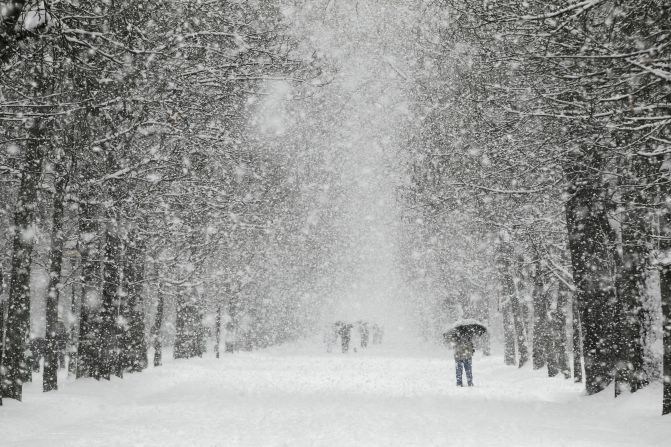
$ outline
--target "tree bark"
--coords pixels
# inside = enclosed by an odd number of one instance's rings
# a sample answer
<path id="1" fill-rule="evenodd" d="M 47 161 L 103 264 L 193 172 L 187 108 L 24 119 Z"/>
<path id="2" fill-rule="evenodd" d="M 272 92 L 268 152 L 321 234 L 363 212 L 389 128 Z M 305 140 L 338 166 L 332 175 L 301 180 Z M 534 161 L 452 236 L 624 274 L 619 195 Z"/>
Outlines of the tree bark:
<path id="1" fill-rule="evenodd" d="M 143 305 L 143 288 L 145 272 L 145 242 L 139 236 L 136 230 L 130 233 L 126 251 L 126 256 L 124 280 L 126 284 L 127 296 L 124 317 L 127 323 L 122 338 L 122 346 L 126 351 L 124 369 L 130 372 L 139 372 L 147 367 L 147 347 L 145 337 L 145 327 Z"/>
<path id="2" fill-rule="evenodd" d="M 159 280 L 157 287 L 158 302 L 156 315 L 153 326 L 152 325 L 151 333 L 154 349 L 154 359 L 153 363 L 155 367 L 161 366 L 162 362 L 162 347 L 160 333 L 163 318 L 164 306 L 164 299 L 162 285 Z"/>
<path id="3" fill-rule="evenodd" d="M 514 364 L 515 353 L 514 353 L 516 344 L 519 358 L 519 367 L 522 367 L 528 359 L 528 353 L 525 342 L 525 337 L 523 319 L 518 296 L 518 288 L 516 284 L 512 266 L 514 261 L 514 250 L 509 242 L 505 241 L 499 244 L 496 262 L 501 289 L 506 303 L 502 308 L 504 321 L 504 331 L 506 347 L 505 360 L 506 364 Z"/>
<path id="4" fill-rule="evenodd" d="M 180 293 L 177 300 L 176 319 L 176 328 L 174 354 L 174 359 L 185 358 L 191 358 L 197 356 L 201 356 L 203 352 L 201 344 L 202 338 L 202 321 L 200 312 L 195 302 L 192 292 L 188 291 Z"/>
<path id="5" fill-rule="evenodd" d="M 644 351 L 645 311 L 643 307 L 642 298 L 646 293 L 645 288 L 647 248 L 640 246 L 646 242 L 638 239 L 639 231 L 632 228 L 633 225 L 639 225 L 643 222 L 634 223 L 625 218 L 622 230 L 622 256 L 617 265 L 617 273 L 616 282 L 618 303 L 616 307 L 617 311 L 617 326 L 619 333 L 617 340 L 618 357 L 615 375 L 615 396 L 617 396 L 626 388 L 633 392 L 637 391 L 648 383 L 644 370 Z"/>
<path id="6" fill-rule="evenodd" d="M 77 303 L 77 288 L 74 282 L 70 285 L 71 289 L 70 308 L 72 318 L 69 328 L 70 332 L 68 343 L 68 349 L 67 353 L 68 357 L 68 376 L 72 375 L 76 375 L 76 368 L 78 361 L 77 354 L 79 318 L 80 309 Z M 78 289 L 81 290 L 81 285 Z"/>
<path id="7" fill-rule="evenodd" d="M 0 368 L 3 364 L 3 360 L 5 348 L 5 308 L 6 308 L 4 300 L 3 301 L 1 297 L 4 292 L 5 283 L 4 282 L 4 274 L 1 264 L 0 267 Z M 1 370 L 0 373 L 0 406 L 2 406 L 3 391 L 2 393 L 3 384 L 2 380 L 4 379 Z"/>
<path id="8" fill-rule="evenodd" d="M 173 357 L 176 359 L 181 358 L 186 358 L 190 357 L 189 340 L 190 335 L 187 312 L 187 305 L 183 293 L 179 292 L 177 297 L 176 308 L 175 341 L 173 353 Z"/>
<path id="9" fill-rule="evenodd" d="M 5 348 L 5 326 L 4 322 L 5 318 L 5 302 L 0 299 L 0 365 L 3 365 L 3 360 Z M 2 406 L 3 393 L 0 392 L 0 406 Z M 2 270 L 0 267 L 0 283 L 1 285 L 2 279 Z M 0 380 L 5 379 L 0 373 Z M 2 292 L 2 287 L 0 286 L 0 295 Z M 0 382 L 0 391 L 2 387 L 2 382 Z"/>
<path id="10" fill-rule="evenodd" d="M 58 303 L 59 299 L 63 253 L 64 238 L 63 229 L 65 196 L 68 182 L 68 173 L 63 159 L 55 162 L 55 171 L 56 177 L 54 187 L 51 244 L 49 256 L 49 282 L 46 300 L 46 350 L 44 362 L 43 381 L 43 391 L 45 392 L 57 389 L 58 353 Z"/>
<path id="11" fill-rule="evenodd" d="M 217 308 L 217 313 L 215 323 L 215 354 L 216 358 L 220 358 L 220 346 L 221 330 L 222 308 L 220 304 Z"/>
<path id="12" fill-rule="evenodd" d="M 583 367 L 582 360 L 583 356 L 582 349 L 582 331 L 580 321 L 580 313 L 577 301 L 574 294 L 572 302 L 572 324 L 573 334 L 572 338 L 573 358 L 573 370 L 574 382 L 579 383 L 583 382 L 583 376 L 582 371 Z"/>
<path id="13" fill-rule="evenodd" d="M 491 356 L 491 340 L 490 331 L 487 331 L 482 337 L 482 349 L 483 355 L 487 356 Z M 489 303 L 486 304 L 487 326 L 490 327 L 491 320 Z"/>
<path id="14" fill-rule="evenodd" d="M 76 378 L 92 377 L 98 380 L 100 379 L 100 364 L 98 346 L 98 341 L 100 337 L 98 320 L 99 316 L 100 300 L 97 276 L 99 269 L 97 258 L 99 254 L 99 250 L 97 206 L 91 203 L 89 196 L 82 198 L 80 209 L 79 234 L 80 232 L 79 249 L 81 256 L 81 290 L 80 317 L 77 358 Z"/>
<path id="15" fill-rule="evenodd" d="M 98 341 L 98 349 L 100 356 L 101 377 L 108 380 L 114 371 L 119 375 L 119 332 L 117 324 L 119 315 L 120 301 L 119 291 L 120 285 L 119 266 L 122 244 L 119 236 L 117 223 L 112 217 L 106 231 L 103 266 L 102 305 L 100 315 L 100 337 Z"/>
<path id="16" fill-rule="evenodd" d="M 591 395 L 603 390 L 612 382 L 617 354 L 616 349 L 616 299 L 612 277 L 612 262 L 609 240 L 610 227 L 607 216 L 605 193 L 600 177 L 594 178 L 592 170 L 597 171 L 602 164 L 596 149 L 587 155 L 583 154 L 575 164 L 575 171 L 568 170 L 567 176 L 570 183 L 569 192 L 571 196 L 566 203 L 567 227 L 574 279 L 582 332 L 586 391 Z"/>
<path id="17" fill-rule="evenodd" d="M 0 370 L 4 375 L 0 380 L 4 397 L 22 400 L 22 385 L 31 374 L 25 355 L 28 344 L 30 329 L 30 295 L 31 257 L 35 239 L 34 228 L 35 212 L 37 204 L 37 192 L 41 175 L 44 152 L 42 145 L 40 122 L 36 120 L 29 132 L 29 140 L 26 146 L 26 153 L 22 169 L 14 222 L 13 248 L 11 266 L 11 275 L 6 326 L 6 342 L 5 353 Z"/>
<path id="18" fill-rule="evenodd" d="M 667 191 L 662 189 L 662 197 L 666 204 L 660 212 L 660 241 L 659 245 L 660 253 L 660 258 L 664 261 L 659 263 L 660 286 L 662 317 L 663 351 L 662 368 L 663 395 L 662 398 L 662 415 L 671 414 L 671 262 L 669 261 L 671 258 L 671 191 Z"/>
<path id="19" fill-rule="evenodd" d="M 515 365 L 515 338 L 514 325 L 513 323 L 509 303 L 502 307 L 504 335 L 504 361 L 506 365 Z"/>
<path id="20" fill-rule="evenodd" d="M 633 393 L 650 383 L 645 371 L 645 344 L 647 336 L 651 329 L 649 316 L 645 304 L 647 297 L 647 284 L 649 261 L 649 243 L 651 239 L 651 228 L 649 224 L 651 220 L 650 209 L 654 200 L 651 194 L 655 192 L 650 188 L 641 188 L 624 185 L 625 190 L 621 199 L 624 209 L 621 215 L 621 249 L 615 256 L 618 261 L 616 281 L 619 314 L 618 325 L 620 330 L 619 359 L 616 374 L 616 396 L 626 387 Z M 635 157 L 626 165 L 627 173 L 626 182 L 630 184 L 654 184 L 657 178 L 653 178 L 659 170 L 659 162 L 648 157 Z"/>
<path id="21" fill-rule="evenodd" d="M 671 265 L 668 264 L 663 266 L 660 272 L 660 283 L 662 303 L 662 319 L 663 341 L 663 392 L 662 415 L 671 414 Z"/>
<path id="22" fill-rule="evenodd" d="M 510 298 L 512 314 L 515 332 L 518 356 L 518 367 L 522 367 L 529 361 L 529 355 L 526 343 L 525 315 L 524 314 L 519 299 L 519 290 L 518 286 L 511 272 L 510 277 L 514 291 Z"/>
<path id="23" fill-rule="evenodd" d="M 570 292 L 568 288 L 561 280 L 558 287 L 557 304 L 556 309 L 553 314 L 552 320 L 553 336 L 553 348 L 556 354 L 557 364 L 557 368 L 567 379 L 571 377 L 571 370 L 569 363 L 567 352 L 567 334 L 566 327 L 567 323 L 566 308 L 570 298 Z"/>
<path id="24" fill-rule="evenodd" d="M 537 261 L 535 266 L 533 298 L 534 314 L 533 338 L 532 343 L 533 369 L 542 369 L 547 363 L 549 374 L 552 367 L 550 362 L 546 358 L 552 354 L 551 350 L 547 349 L 548 333 L 547 305 L 544 294 L 544 282 L 542 276 L 542 271 L 540 261 Z"/>

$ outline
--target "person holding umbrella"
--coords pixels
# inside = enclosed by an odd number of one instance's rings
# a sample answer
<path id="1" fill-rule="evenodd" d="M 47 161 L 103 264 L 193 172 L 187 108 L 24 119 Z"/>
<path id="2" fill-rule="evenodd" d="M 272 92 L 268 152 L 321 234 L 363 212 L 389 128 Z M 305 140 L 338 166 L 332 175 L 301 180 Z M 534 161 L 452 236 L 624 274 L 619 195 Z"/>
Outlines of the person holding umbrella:
<path id="1" fill-rule="evenodd" d="M 465 370 L 468 387 L 473 386 L 472 361 L 472 356 L 475 351 L 473 342 L 473 338 L 477 335 L 483 335 L 486 331 L 486 327 L 472 318 L 467 320 L 461 320 L 452 325 L 443 335 L 450 344 L 454 351 L 455 366 L 456 372 L 456 382 L 457 386 L 463 386 L 463 373 Z"/>
<path id="2" fill-rule="evenodd" d="M 458 333 L 452 340 L 452 347 L 454 350 L 454 354 L 456 373 L 456 382 L 457 386 L 463 386 L 463 371 L 465 369 L 468 386 L 473 386 L 472 363 L 472 356 L 474 352 L 474 348 L 472 340 L 468 337 Z"/>

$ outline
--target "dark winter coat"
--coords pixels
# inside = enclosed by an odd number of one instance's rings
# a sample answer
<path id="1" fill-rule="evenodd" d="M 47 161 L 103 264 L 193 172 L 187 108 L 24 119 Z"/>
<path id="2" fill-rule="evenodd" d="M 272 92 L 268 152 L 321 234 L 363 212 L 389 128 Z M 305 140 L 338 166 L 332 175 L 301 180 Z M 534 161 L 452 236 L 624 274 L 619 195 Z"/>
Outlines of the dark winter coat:
<path id="1" fill-rule="evenodd" d="M 454 349 L 454 357 L 456 361 L 460 361 L 465 360 L 472 358 L 474 350 L 474 346 L 472 340 L 469 338 L 458 338 L 453 341 L 452 345 Z"/>

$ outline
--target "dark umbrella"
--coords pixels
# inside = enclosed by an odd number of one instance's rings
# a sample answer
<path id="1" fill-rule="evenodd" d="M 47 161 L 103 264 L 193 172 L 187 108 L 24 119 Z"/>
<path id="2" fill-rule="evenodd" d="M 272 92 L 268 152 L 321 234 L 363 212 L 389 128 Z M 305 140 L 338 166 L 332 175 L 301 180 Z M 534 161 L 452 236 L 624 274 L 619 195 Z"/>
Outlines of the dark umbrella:
<path id="1" fill-rule="evenodd" d="M 447 341 L 467 338 L 471 338 L 475 336 L 483 336 L 487 331 L 486 326 L 478 321 L 473 319 L 463 319 L 465 320 L 460 320 L 451 325 L 443 334 L 445 341 Z"/>

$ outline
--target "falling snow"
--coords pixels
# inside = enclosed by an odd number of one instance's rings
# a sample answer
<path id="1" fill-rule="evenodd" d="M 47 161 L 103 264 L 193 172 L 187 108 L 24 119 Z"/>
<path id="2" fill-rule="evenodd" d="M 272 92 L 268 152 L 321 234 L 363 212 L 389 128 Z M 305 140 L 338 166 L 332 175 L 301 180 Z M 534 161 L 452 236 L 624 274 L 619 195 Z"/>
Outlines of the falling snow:
<path id="1" fill-rule="evenodd" d="M 671 8 L 667 1 L 409 0 L 129 1 L 30 1 L 0 1 L 0 222 L 4 231 L 0 244 L 0 444 L 28 446 L 236 446 L 287 445 L 666 446 L 671 438 L 671 180 L 671 71 Z"/>

